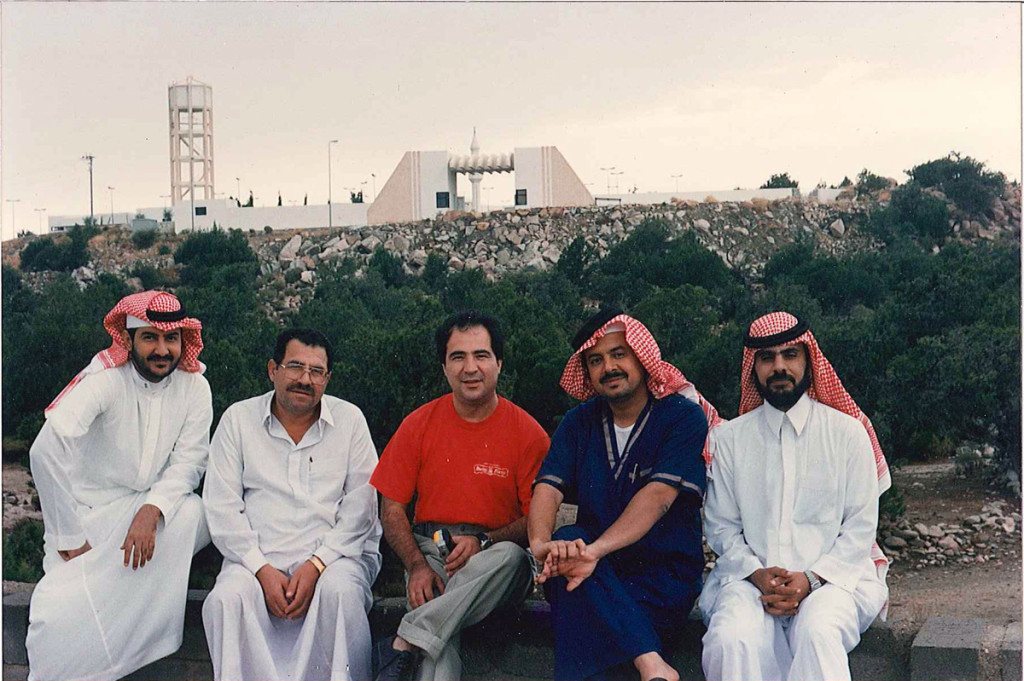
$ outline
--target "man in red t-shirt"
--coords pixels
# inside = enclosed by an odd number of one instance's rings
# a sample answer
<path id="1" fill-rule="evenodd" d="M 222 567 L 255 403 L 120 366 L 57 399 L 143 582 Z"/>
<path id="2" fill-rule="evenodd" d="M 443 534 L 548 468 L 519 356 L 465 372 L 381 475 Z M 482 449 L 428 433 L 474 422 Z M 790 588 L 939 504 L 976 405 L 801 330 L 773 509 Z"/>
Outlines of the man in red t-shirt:
<path id="1" fill-rule="evenodd" d="M 381 517 L 387 541 L 406 567 L 409 609 L 394 636 L 379 643 L 373 654 L 378 681 L 456 681 L 460 678 L 459 637 L 462 628 L 477 622 L 502 605 L 524 599 L 531 586 L 530 558 L 527 550 L 526 518 L 531 496 L 531 486 L 549 446 L 549 438 L 537 422 L 523 410 L 495 393 L 502 364 L 504 339 L 497 319 L 471 310 L 449 318 L 436 333 L 437 354 L 452 392 L 428 403 L 408 415 L 386 447 L 370 482 L 383 496 Z M 452 534 L 452 548 L 446 557 L 431 536 L 441 529 Z M 409 524 L 407 507 L 416 496 L 414 525 Z"/>

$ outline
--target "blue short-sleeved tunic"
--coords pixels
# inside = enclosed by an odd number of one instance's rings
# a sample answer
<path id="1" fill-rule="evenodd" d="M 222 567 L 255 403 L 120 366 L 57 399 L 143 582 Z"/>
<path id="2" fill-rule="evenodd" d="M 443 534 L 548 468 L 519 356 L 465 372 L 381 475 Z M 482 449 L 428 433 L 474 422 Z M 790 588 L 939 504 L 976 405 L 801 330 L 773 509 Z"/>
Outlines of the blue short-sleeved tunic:
<path id="1" fill-rule="evenodd" d="M 700 591 L 703 566 L 700 508 L 706 482 L 702 451 L 707 433 L 707 421 L 699 405 L 679 395 L 671 395 L 659 400 L 650 399 L 633 427 L 623 452 L 618 451 L 611 412 L 605 399 L 596 397 L 567 412 L 557 430 L 535 484 L 550 484 L 564 493 L 566 503 L 578 504 L 577 524 L 559 529 L 555 538 L 594 541 L 620 517 L 633 496 L 649 482 L 660 482 L 679 488 L 679 495 L 666 514 L 638 542 L 601 559 L 593 575 L 573 592 L 566 592 L 564 579 L 549 580 L 544 587 L 554 615 L 556 646 L 555 679 L 598 678 L 606 669 L 648 652 L 662 650 L 657 631 L 686 617 Z"/>

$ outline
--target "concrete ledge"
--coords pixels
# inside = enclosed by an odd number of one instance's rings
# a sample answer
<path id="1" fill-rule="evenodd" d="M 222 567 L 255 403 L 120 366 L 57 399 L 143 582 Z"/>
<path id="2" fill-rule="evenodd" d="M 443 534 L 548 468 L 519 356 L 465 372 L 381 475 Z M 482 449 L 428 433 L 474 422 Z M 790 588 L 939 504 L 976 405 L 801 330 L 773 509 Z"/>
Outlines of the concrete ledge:
<path id="1" fill-rule="evenodd" d="M 915 638 L 911 650 L 911 681 L 958 681 L 962 679 L 993 681 L 1020 680 L 1022 672 L 1021 659 L 1022 622 L 1014 622 L 941 616 L 935 616 L 928 619 Z"/>
<path id="2" fill-rule="evenodd" d="M 464 679 L 497 679 L 538 680 L 551 678 L 554 660 L 552 628 L 549 605 L 542 601 L 528 601 L 519 608 L 498 612 L 463 633 Z M 207 591 L 189 590 L 183 644 L 176 653 L 139 670 L 128 677 L 132 681 L 179 681 L 212 679 L 212 668 L 202 623 L 201 610 Z M 886 623 L 876 623 L 863 635 L 861 643 L 850 656 L 852 676 L 859 681 L 893 681 L 910 679 L 910 635 L 899 635 Z M 24 678 L 27 661 L 24 644 L 27 627 L 30 592 L 3 596 L 3 635 L 4 681 Z M 683 681 L 701 681 L 703 677 L 700 664 L 701 639 L 705 631 L 696 608 L 664 643 L 669 661 L 678 670 Z M 372 634 L 375 640 L 393 634 L 406 611 L 404 598 L 377 599 L 369 615 Z M 1016 627 L 1016 640 L 1005 625 L 1001 631 L 1004 650 L 1016 643 L 1017 680 L 1020 676 L 1020 623 Z M 1011 669 L 1011 662 L 1000 661 L 1000 669 Z M 914 676 L 923 679 L 953 677 Z M 623 678 L 633 679 L 635 675 L 628 672 Z M 982 677 L 960 676 L 964 679 Z"/>

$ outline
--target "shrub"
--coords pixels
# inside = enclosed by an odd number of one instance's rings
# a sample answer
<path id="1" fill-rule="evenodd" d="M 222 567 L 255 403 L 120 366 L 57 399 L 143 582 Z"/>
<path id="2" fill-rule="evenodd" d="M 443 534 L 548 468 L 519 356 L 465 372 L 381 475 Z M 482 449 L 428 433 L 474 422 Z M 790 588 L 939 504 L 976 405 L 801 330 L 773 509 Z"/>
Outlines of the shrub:
<path id="1" fill-rule="evenodd" d="M 88 240 L 100 232 L 94 227 L 81 227 L 76 225 L 68 233 L 68 239 L 58 242 L 51 238 L 43 238 L 34 240 L 25 247 L 21 254 L 21 270 L 26 271 L 71 271 L 89 263 Z"/>
<path id="2" fill-rule="evenodd" d="M 1005 188 L 1005 177 L 1002 173 L 986 171 L 984 164 L 968 156 L 962 156 L 956 152 L 952 152 L 946 157 L 919 165 L 906 172 L 920 187 L 935 187 L 941 191 L 963 211 L 973 214 L 981 214 L 989 209 L 994 198 L 1001 196 Z"/>
<path id="3" fill-rule="evenodd" d="M 164 287 L 169 283 L 163 273 L 151 265 L 143 263 L 137 263 L 128 273 L 128 277 L 134 277 L 139 278 L 145 291 Z"/>
<path id="4" fill-rule="evenodd" d="M 43 560 L 43 526 L 40 521 L 32 519 L 24 519 L 14 526 L 11 531 L 5 534 L 2 541 L 3 551 L 3 579 L 12 581 L 29 582 L 38 582 L 43 576 L 42 564 Z"/>
<path id="5" fill-rule="evenodd" d="M 171 249 L 169 245 L 165 244 L 161 244 L 157 251 L 159 255 L 167 255 L 171 254 Z"/>
<path id="6" fill-rule="evenodd" d="M 134 246 L 139 249 L 146 249 L 151 247 L 156 241 L 158 234 L 156 230 L 140 230 L 132 232 L 132 241 Z"/>
<path id="7" fill-rule="evenodd" d="M 865 169 L 858 174 L 855 187 L 858 195 L 864 195 L 885 189 L 888 185 L 888 180 Z"/>
<path id="8" fill-rule="evenodd" d="M 787 171 L 780 174 L 774 174 L 764 183 L 760 187 L 761 189 L 784 188 L 798 188 L 798 182 L 790 178 Z"/>

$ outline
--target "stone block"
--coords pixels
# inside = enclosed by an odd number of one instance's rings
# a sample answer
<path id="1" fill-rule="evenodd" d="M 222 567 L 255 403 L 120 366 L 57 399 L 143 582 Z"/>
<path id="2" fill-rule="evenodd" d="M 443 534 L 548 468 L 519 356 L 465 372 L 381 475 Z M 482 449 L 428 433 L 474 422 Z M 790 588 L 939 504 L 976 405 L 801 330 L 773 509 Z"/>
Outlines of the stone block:
<path id="1" fill-rule="evenodd" d="M 915 638 L 911 652 L 911 681 L 965 681 L 979 678 L 982 643 L 986 633 L 986 621 L 979 619 L 943 616 L 934 616 L 928 619 Z"/>
<path id="2" fill-rule="evenodd" d="M 32 592 L 21 592 L 3 596 L 3 660 L 5 665 L 27 665 L 28 661 L 25 646 L 28 624 L 28 608 Z"/>

